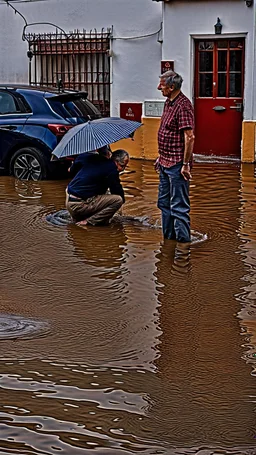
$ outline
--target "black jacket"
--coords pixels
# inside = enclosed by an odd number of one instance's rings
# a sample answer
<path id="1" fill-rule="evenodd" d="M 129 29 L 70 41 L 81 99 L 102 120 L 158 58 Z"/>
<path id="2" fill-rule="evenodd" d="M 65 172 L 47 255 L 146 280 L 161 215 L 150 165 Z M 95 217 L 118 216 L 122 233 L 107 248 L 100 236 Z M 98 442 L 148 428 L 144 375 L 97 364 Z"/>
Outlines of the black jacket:
<path id="1" fill-rule="evenodd" d="M 123 189 L 120 180 L 118 171 L 115 162 L 102 156 L 97 153 L 83 153 L 76 158 L 70 170 L 71 175 L 75 175 L 74 177 L 68 186 L 68 193 L 83 199 L 98 195 L 105 194 L 109 188 L 111 194 L 120 195 L 125 202 Z"/>

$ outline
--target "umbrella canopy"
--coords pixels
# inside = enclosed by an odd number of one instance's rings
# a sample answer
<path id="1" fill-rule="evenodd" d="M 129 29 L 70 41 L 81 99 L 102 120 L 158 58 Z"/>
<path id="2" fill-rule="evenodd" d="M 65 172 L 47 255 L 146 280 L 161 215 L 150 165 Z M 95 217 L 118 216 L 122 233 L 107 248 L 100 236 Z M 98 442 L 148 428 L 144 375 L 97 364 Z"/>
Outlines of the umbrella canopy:
<path id="1" fill-rule="evenodd" d="M 107 118 L 102 118 L 78 125 L 69 130 L 64 136 L 60 142 L 52 152 L 55 157 L 61 158 L 78 155 L 86 152 L 90 152 L 98 149 L 104 146 L 118 141 L 122 139 L 127 138 L 137 129 L 142 125 L 141 123 L 124 119 L 117 117 L 111 117 Z"/>

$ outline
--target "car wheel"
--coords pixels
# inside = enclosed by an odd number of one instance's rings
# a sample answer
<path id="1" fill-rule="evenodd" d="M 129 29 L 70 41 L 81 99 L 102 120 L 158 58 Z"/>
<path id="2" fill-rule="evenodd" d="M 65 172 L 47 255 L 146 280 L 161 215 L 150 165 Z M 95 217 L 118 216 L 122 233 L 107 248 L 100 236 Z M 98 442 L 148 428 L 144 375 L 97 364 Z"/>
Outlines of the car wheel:
<path id="1" fill-rule="evenodd" d="M 19 179 L 24 180 L 33 180 L 35 181 L 45 179 L 47 176 L 47 168 L 45 158 L 42 152 L 36 148 L 30 147 L 25 147 L 15 152 L 11 159 L 10 164 L 10 173 Z"/>

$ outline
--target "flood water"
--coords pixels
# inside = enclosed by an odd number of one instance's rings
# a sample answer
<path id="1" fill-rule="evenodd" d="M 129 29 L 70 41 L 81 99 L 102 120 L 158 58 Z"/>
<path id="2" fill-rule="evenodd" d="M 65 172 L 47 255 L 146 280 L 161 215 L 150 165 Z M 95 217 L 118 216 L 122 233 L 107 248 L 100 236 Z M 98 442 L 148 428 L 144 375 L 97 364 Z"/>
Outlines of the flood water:
<path id="1" fill-rule="evenodd" d="M 25 455 L 82 454 L 109 455 L 148 454 L 193 455 L 256 455 L 256 210 L 254 166 L 235 163 L 195 163 L 191 188 L 191 221 L 194 232 L 208 235 L 207 241 L 192 243 L 189 250 L 173 241 L 163 243 L 160 226 L 160 214 L 156 206 L 158 178 L 154 171 L 152 162 L 132 161 L 122 178 L 127 197 L 122 219 L 108 227 L 89 227 L 85 229 L 72 225 L 58 226 L 48 223 L 45 218 L 49 214 L 64 208 L 66 181 L 22 182 L 10 177 L 0 176 L 1 259 L 0 264 L 1 308 L 0 319 L 0 453 Z"/>

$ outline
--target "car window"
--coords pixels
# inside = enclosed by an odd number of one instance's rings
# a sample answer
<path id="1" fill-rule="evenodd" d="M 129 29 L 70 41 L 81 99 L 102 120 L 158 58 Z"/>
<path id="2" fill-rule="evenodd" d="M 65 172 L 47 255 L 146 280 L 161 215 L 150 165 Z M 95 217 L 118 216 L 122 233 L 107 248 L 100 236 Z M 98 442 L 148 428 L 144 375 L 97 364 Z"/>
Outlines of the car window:
<path id="1" fill-rule="evenodd" d="M 79 116 L 86 117 L 88 117 L 92 119 L 100 117 L 99 116 L 99 112 L 97 108 L 90 102 L 81 98 L 79 99 L 73 100 L 75 101 L 65 103 L 65 106 L 67 110 L 71 113 L 75 113 L 77 112 Z"/>
<path id="2" fill-rule="evenodd" d="M 96 107 L 89 101 L 82 98 L 80 98 L 70 101 L 63 102 L 56 100 L 52 100 L 48 97 L 48 101 L 54 111 L 58 114 L 65 118 L 76 119 L 78 123 L 80 121 L 78 120 L 85 121 L 92 119 L 100 118 L 100 113 Z"/>
<path id="3" fill-rule="evenodd" d="M 20 113 L 20 109 L 18 105 L 18 103 L 16 103 L 14 98 L 11 94 L 2 92 L 0 92 L 0 115 L 3 114 L 9 114 L 16 113 Z"/>
<path id="4" fill-rule="evenodd" d="M 32 110 L 29 104 L 24 97 L 20 94 L 16 92 L 15 99 L 15 103 L 16 101 L 19 104 L 20 110 L 22 113 L 32 113 Z"/>

